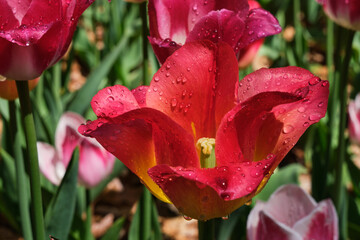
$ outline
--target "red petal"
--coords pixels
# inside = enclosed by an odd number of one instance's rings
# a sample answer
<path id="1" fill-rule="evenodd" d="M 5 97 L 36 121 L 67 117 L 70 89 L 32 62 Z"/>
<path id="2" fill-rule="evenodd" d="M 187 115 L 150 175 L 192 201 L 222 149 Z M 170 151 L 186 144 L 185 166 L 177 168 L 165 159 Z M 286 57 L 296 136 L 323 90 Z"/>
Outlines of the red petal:
<path id="1" fill-rule="evenodd" d="M 99 91 L 93 98 L 91 102 L 92 109 L 93 109 L 95 114 L 99 117 L 115 117 L 120 115 L 131 110 L 139 108 L 137 100 L 131 92 L 126 87 L 119 85 L 114 86 L 105 88 Z"/>
<path id="2" fill-rule="evenodd" d="M 277 120 L 271 112 L 271 111 L 275 106 L 293 102 L 298 100 L 299 98 L 289 93 L 271 92 L 265 92 L 257 95 L 245 102 L 238 105 L 224 116 L 216 136 L 216 147 L 215 149 L 217 165 L 225 165 L 247 161 L 255 161 L 263 159 L 269 154 L 274 153 L 273 148 L 280 133 L 283 125 L 283 123 Z M 271 137 L 271 141 L 257 149 L 259 140 L 260 142 L 264 136 L 267 141 Z M 282 161 L 281 160 L 277 155 L 277 162 Z M 258 152 L 265 153 L 260 155 Z"/>
<path id="3" fill-rule="evenodd" d="M 151 44 L 155 54 L 160 64 L 163 64 L 167 58 L 168 56 L 172 55 L 175 51 L 181 47 L 181 45 L 175 42 L 168 38 L 164 40 L 160 40 L 155 38 L 149 37 L 148 36 L 149 41 Z"/>
<path id="4" fill-rule="evenodd" d="M 260 8 L 250 10 L 247 20 L 246 18 L 246 30 L 242 36 L 242 37 L 238 43 L 237 48 L 241 49 L 245 47 L 259 39 L 276 34 L 281 33 L 281 28 L 276 18 L 272 14 L 265 10 Z"/>
<path id="5" fill-rule="evenodd" d="M 79 132 L 87 136 L 94 137 L 106 149 L 119 159 L 131 170 L 140 177 L 153 193 L 166 202 L 166 198 L 162 192 L 147 174 L 147 170 L 158 164 L 168 164 L 172 166 L 194 167 L 199 169 L 200 165 L 196 152 L 193 138 L 187 132 L 165 115 L 157 110 L 146 108 L 132 110 L 114 118 L 100 119 L 79 127 Z M 141 151 L 138 150 L 141 145 Z"/>
<path id="6" fill-rule="evenodd" d="M 148 90 L 149 86 L 138 86 L 138 87 L 132 90 L 131 91 L 131 92 L 135 98 L 140 108 L 141 107 L 145 107 L 146 105 L 146 94 Z"/>
<path id="7" fill-rule="evenodd" d="M 194 28 L 189 34 L 187 38 L 186 42 L 192 42 L 198 40 L 202 40 L 207 39 L 211 41 L 216 43 L 220 41 L 224 41 L 230 45 L 235 50 L 237 43 L 241 37 L 243 33 L 245 28 L 245 24 L 243 20 L 236 14 L 238 13 L 224 9 L 220 11 L 213 11 L 208 14 L 199 20 L 196 24 Z"/>
<path id="8" fill-rule="evenodd" d="M 256 145 L 251 144 L 243 149 L 253 149 L 255 152 L 255 159 L 261 159 L 269 153 L 274 153 L 278 158 L 276 159 L 280 162 L 287 153 L 295 144 L 299 138 L 310 125 L 319 121 L 325 115 L 327 106 L 327 102 L 329 91 L 328 81 L 323 81 L 316 77 L 306 70 L 296 67 L 286 67 L 288 68 L 268 69 L 262 69 L 246 76 L 239 84 L 238 91 L 238 101 L 242 102 L 260 92 L 269 92 L 278 91 L 292 95 L 299 98 L 300 100 L 290 103 L 275 106 L 268 114 L 264 115 L 265 121 L 259 129 L 258 135 L 253 136 L 256 140 Z M 251 158 L 251 151 L 247 156 Z"/>
<path id="9" fill-rule="evenodd" d="M 220 122 L 221 117 L 234 106 L 233 87 L 237 81 L 238 77 L 237 61 L 232 49 L 226 43 L 220 43 L 216 45 L 208 41 L 190 43 L 185 45 L 171 56 L 167 60 L 156 74 L 155 74 L 150 86 L 146 101 L 148 106 L 160 110 L 170 117 L 189 132 L 194 134 L 196 140 L 201 137 L 214 137 L 217 126 Z"/>
<path id="10" fill-rule="evenodd" d="M 304 240 L 318 239 L 337 240 L 338 238 L 338 219 L 336 211 L 332 201 L 330 199 L 321 201 L 313 212 L 296 223 L 293 228 L 302 235 Z"/>
<path id="11" fill-rule="evenodd" d="M 153 180 L 157 183 L 179 210 L 182 213 L 193 218 L 204 220 L 212 218 L 226 216 L 236 208 L 233 207 L 240 207 L 239 203 L 243 204 L 252 197 L 255 193 L 264 176 L 268 174 L 269 169 L 274 161 L 274 157 L 264 160 L 257 163 L 253 162 L 249 162 L 228 166 L 224 166 L 213 168 L 202 169 L 175 167 L 171 167 L 167 165 L 158 165 L 149 170 L 149 174 Z"/>

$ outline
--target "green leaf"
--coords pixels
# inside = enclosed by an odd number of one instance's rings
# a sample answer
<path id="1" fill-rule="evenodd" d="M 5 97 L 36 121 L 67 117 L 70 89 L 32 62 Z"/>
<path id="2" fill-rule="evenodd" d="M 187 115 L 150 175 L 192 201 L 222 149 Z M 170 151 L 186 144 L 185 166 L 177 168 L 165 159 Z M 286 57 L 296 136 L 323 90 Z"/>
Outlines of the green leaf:
<path id="1" fill-rule="evenodd" d="M 91 99 L 96 93 L 102 80 L 104 79 L 109 72 L 111 68 L 120 55 L 123 49 L 127 46 L 128 37 L 124 35 L 115 47 L 105 58 L 100 64 L 89 76 L 85 84 L 76 94 L 76 95 L 69 104 L 68 109 L 70 111 L 76 112 L 83 115 L 88 108 L 89 108 Z"/>
<path id="2" fill-rule="evenodd" d="M 278 171 L 273 174 L 265 187 L 254 199 L 259 199 L 265 201 L 267 201 L 273 192 L 275 192 L 277 188 L 285 184 L 298 184 L 298 180 L 299 176 L 302 172 L 305 172 L 305 168 L 302 165 L 298 164 L 291 164 L 287 166 L 279 169 Z"/>
<path id="3" fill-rule="evenodd" d="M 137 210 L 136 211 L 132 219 L 129 231 L 129 235 L 128 240 L 140 240 L 140 228 L 141 228 L 140 224 L 141 220 L 140 221 L 141 215 L 141 211 L 140 202 L 138 202 Z"/>
<path id="4" fill-rule="evenodd" d="M 66 173 L 57 191 L 46 212 L 45 219 L 46 231 L 47 235 L 51 235 L 57 238 L 62 240 L 67 239 L 69 234 L 74 214 L 75 209 L 76 197 L 76 193 L 78 173 L 78 149 L 76 149 L 74 153 L 73 157 L 67 168 Z"/>
<path id="5" fill-rule="evenodd" d="M 123 226 L 125 219 L 126 218 L 121 218 L 119 219 L 113 223 L 112 227 L 109 229 L 101 239 L 102 240 L 117 240 L 119 238 L 119 234 Z"/>

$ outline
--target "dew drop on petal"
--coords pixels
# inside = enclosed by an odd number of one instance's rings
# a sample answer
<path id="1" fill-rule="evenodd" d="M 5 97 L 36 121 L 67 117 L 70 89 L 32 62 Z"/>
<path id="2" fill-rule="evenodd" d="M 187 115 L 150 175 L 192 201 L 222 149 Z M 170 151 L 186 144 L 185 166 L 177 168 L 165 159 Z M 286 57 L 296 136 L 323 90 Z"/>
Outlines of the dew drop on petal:
<path id="1" fill-rule="evenodd" d="M 188 221 L 192 220 L 192 218 L 185 215 L 183 215 L 183 218 Z"/>
<path id="2" fill-rule="evenodd" d="M 286 134 L 291 133 L 294 129 L 295 128 L 291 125 L 285 125 L 282 130 L 283 133 Z"/>
<path id="3" fill-rule="evenodd" d="M 222 220 L 228 220 L 229 219 L 229 215 L 225 216 L 224 217 L 223 215 Z"/>

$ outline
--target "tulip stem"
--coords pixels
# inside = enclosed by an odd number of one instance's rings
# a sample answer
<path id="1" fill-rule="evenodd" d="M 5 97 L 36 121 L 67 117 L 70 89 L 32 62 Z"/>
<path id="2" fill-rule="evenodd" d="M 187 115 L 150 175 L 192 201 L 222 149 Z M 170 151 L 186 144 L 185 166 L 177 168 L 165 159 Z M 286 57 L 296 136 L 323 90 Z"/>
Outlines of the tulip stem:
<path id="1" fill-rule="evenodd" d="M 152 201 L 152 196 L 148 189 L 145 186 L 144 188 L 142 198 L 140 202 L 142 210 L 142 220 L 141 218 L 142 224 L 142 239 L 146 240 L 150 238 L 151 228 L 151 219 Z"/>
<path id="2" fill-rule="evenodd" d="M 91 231 L 92 219 L 91 199 L 91 193 L 89 189 L 87 189 L 85 190 L 86 200 L 86 212 L 85 235 L 84 239 L 89 240 L 94 239 L 94 238 Z"/>
<path id="3" fill-rule="evenodd" d="M 347 38 L 345 56 L 343 60 L 340 72 L 341 79 L 336 79 L 340 81 L 339 95 L 340 99 L 340 119 L 339 134 L 338 141 L 339 139 L 338 154 L 335 169 L 335 185 L 334 192 L 335 190 L 334 201 L 338 213 L 340 213 L 342 204 L 341 204 L 344 199 L 342 195 L 343 195 L 342 187 L 343 183 L 342 179 L 343 165 L 346 153 L 346 149 L 344 131 L 345 133 L 346 123 L 347 105 L 348 95 L 347 88 L 349 75 L 348 73 L 349 65 L 351 57 L 352 49 L 352 44 L 355 32 L 349 30 Z"/>
<path id="4" fill-rule="evenodd" d="M 302 39 L 303 35 L 301 20 L 301 4 L 300 0 L 294 0 L 294 26 L 296 30 L 295 35 L 295 48 L 297 57 L 298 57 L 297 61 L 302 67 L 303 63 L 303 43 Z"/>
<path id="5" fill-rule="evenodd" d="M 148 51 L 148 40 L 147 35 L 148 37 L 147 10 L 147 3 L 146 1 L 144 2 L 139 4 L 141 18 L 142 20 L 142 50 L 143 60 L 142 65 L 143 63 L 143 85 L 148 85 L 150 82 L 148 78 L 148 64 L 149 60 Z"/>
<path id="6" fill-rule="evenodd" d="M 18 194 L 19 208 L 21 220 L 21 224 L 22 232 L 24 239 L 29 240 L 33 239 L 32 235 L 30 213 L 29 208 L 28 187 L 26 177 L 25 167 L 24 165 L 21 146 L 20 141 L 20 133 L 17 127 L 16 110 L 15 101 L 8 101 L 9 107 L 9 112 L 10 120 L 9 118 L 10 130 L 10 139 L 13 146 L 13 151 L 15 162 L 16 171 L 17 189 Z"/>
<path id="7" fill-rule="evenodd" d="M 215 219 L 210 219 L 212 220 L 202 221 L 198 221 L 198 226 L 199 240 L 215 240 Z"/>
<path id="8" fill-rule="evenodd" d="M 28 81 L 16 81 L 17 89 L 18 90 L 21 109 L 22 121 L 23 127 L 25 134 L 25 140 L 27 148 L 25 152 L 26 156 L 25 157 L 29 163 L 29 169 L 31 200 L 31 207 L 33 211 L 34 230 L 35 234 L 34 239 L 39 240 L 45 240 L 44 221 L 43 216 L 42 195 L 41 193 L 40 176 L 38 158 L 36 141 L 37 143 L 34 121 L 32 111 L 31 102 L 30 98 L 29 93 Z"/>

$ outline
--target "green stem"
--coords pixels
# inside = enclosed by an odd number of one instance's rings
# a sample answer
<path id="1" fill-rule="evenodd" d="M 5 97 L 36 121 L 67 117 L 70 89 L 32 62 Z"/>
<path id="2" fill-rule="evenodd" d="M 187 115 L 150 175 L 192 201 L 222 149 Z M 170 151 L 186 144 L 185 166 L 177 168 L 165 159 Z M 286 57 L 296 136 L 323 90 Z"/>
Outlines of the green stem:
<path id="1" fill-rule="evenodd" d="M 141 212 L 141 228 L 142 230 L 141 239 L 146 240 L 150 239 L 151 231 L 151 222 L 152 202 L 152 196 L 148 189 L 144 186 L 144 188 L 142 198 L 140 202 L 142 211 Z"/>
<path id="2" fill-rule="evenodd" d="M 210 219 L 212 220 L 204 221 L 198 221 L 198 225 L 199 235 L 198 239 L 201 240 L 215 240 L 215 219 Z"/>
<path id="3" fill-rule="evenodd" d="M 355 32 L 349 30 L 348 33 L 347 40 L 345 45 L 346 47 L 345 56 L 343 61 L 340 75 L 341 77 L 339 92 L 340 100 L 340 118 L 339 135 L 338 139 L 339 141 L 339 145 L 337 159 L 335 169 L 335 189 L 334 202 L 338 212 L 340 212 L 341 206 L 341 199 L 343 199 L 342 193 L 342 188 L 343 184 L 342 177 L 343 168 L 342 167 L 344 162 L 346 150 L 345 142 L 345 138 L 344 134 L 346 126 L 347 102 L 348 97 L 347 88 L 349 75 L 348 72 L 352 49 L 352 43 Z"/>
<path id="4" fill-rule="evenodd" d="M 85 231 L 85 235 L 84 239 L 86 240 L 90 240 L 94 239 L 94 238 L 91 232 L 92 215 L 91 202 L 91 191 L 88 189 L 85 190 L 86 198 L 86 221 L 85 225 L 86 227 Z"/>
<path id="5" fill-rule="evenodd" d="M 25 159 L 29 162 L 30 170 L 29 174 L 30 176 L 31 203 L 31 207 L 33 211 L 34 230 L 35 234 L 34 239 L 39 240 L 45 240 L 44 222 L 43 215 L 42 197 L 41 193 L 40 176 L 38 158 L 36 142 L 37 142 L 34 122 L 29 94 L 28 81 L 16 81 L 17 89 L 18 90 L 22 116 L 22 122 L 25 134 L 25 138 L 27 150 Z"/>
<path id="6" fill-rule="evenodd" d="M 295 35 L 295 48 L 298 61 L 301 64 L 299 65 L 303 65 L 303 47 L 302 36 L 303 34 L 301 22 L 301 4 L 300 0 L 294 0 L 294 6 L 293 4 L 294 10 L 294 26 L 296 30 Z"/>
<path id="7" fill-rule="evenodd" d="M 10 120 L 9 118 L 10 130 L 10 139 L 13 145 L 13 151 L 15 162 L 16 171 L 17 189 L 18 194 L 19 208 L 21 220 L 21 224 L 22 232 L 24 239 L 29 240 L 33 239 L 32 235 L 30 214 L 29 207 L 28 186 L 27 184 L 25 168 L 23 160 L 22 151 L 20 141 L 20 134 L 17 127 L 16 111 L 15 102 L 13 101 L 9 101 L 9 112 Z"/>
<path id="8" fill-rule="evenodd" d="M 140 9 L 140 13 L 142 21 L 142 43 L 143 67 L 143 85 L 148 85 L 150 82 L 148 78 L 148 64 L 149 60 L 148 51 L 148 40 L 147 36 L 148 36 L 147 17 L 147 3 L 146 1 L 140 4 L 139 5 Z"/>

